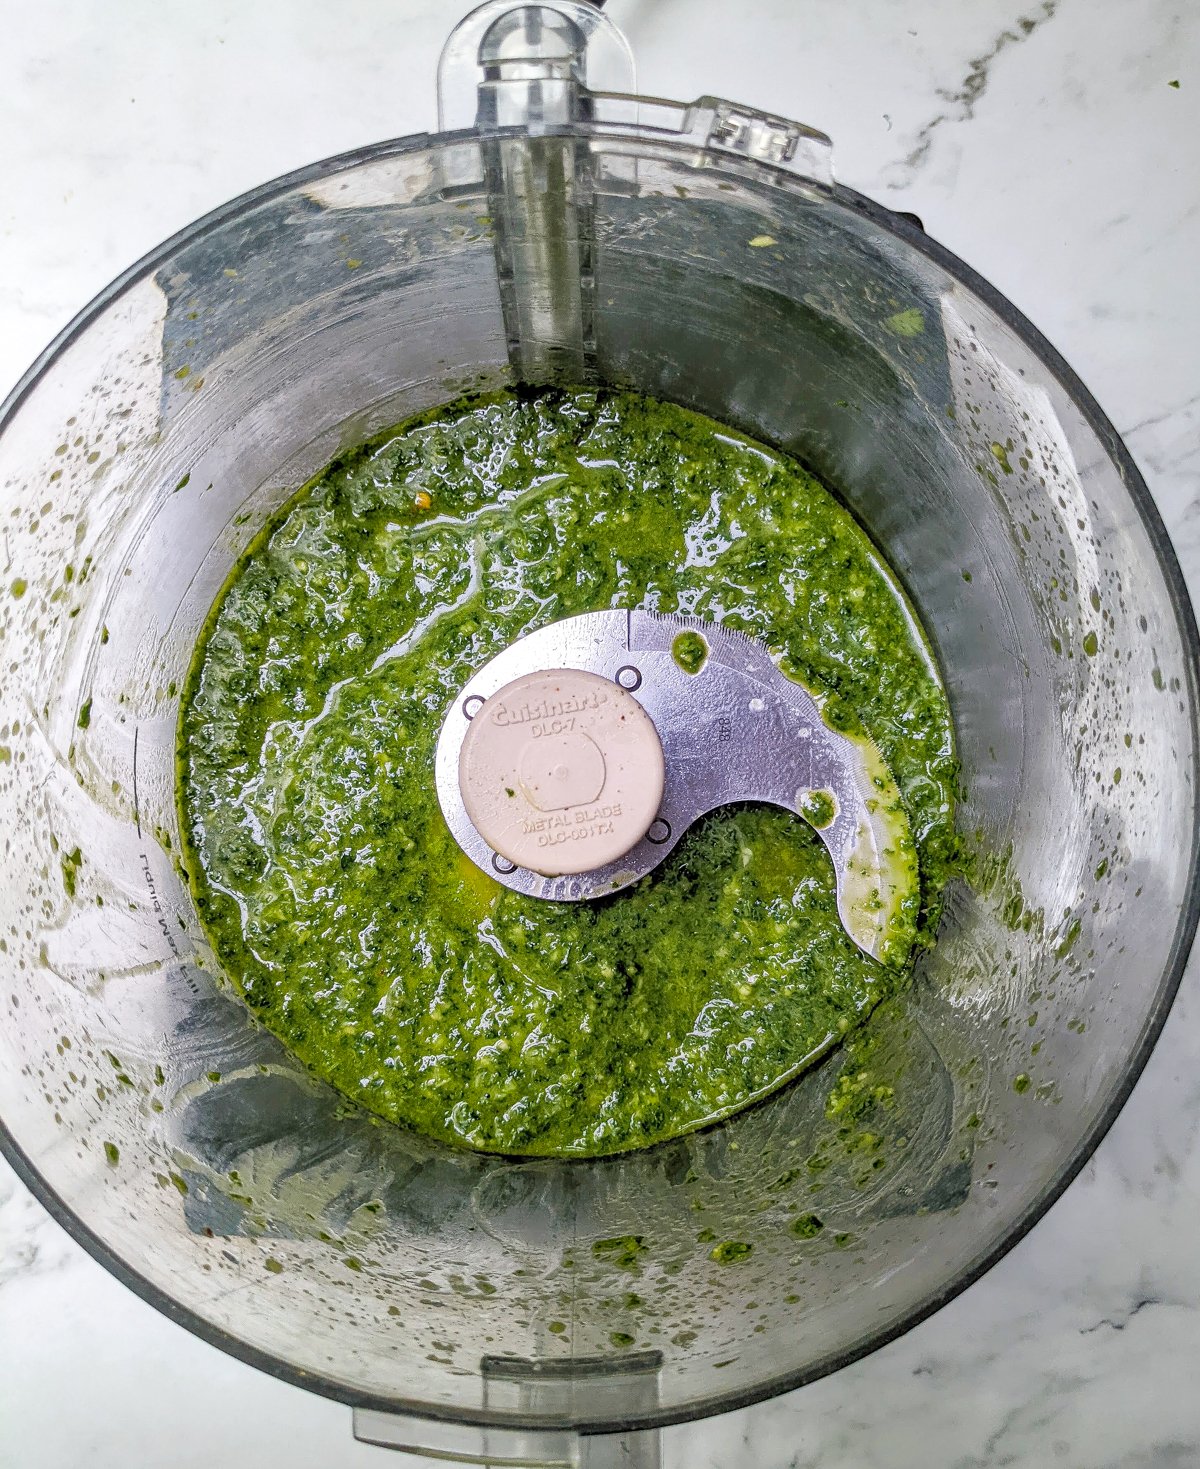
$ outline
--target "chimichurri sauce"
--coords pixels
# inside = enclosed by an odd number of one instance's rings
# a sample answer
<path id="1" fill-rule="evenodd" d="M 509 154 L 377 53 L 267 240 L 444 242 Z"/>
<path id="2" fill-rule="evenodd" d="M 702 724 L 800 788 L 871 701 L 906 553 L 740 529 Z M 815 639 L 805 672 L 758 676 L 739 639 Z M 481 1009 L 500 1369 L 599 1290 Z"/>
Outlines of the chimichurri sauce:
<path id="1" fill-rule="evenodd" d="M 506 1153 L 593 1155 L 646 1145 L 704 1124 L 781 1085 L 855 1026 L 904 978 L 865 958 L 838 923 L 830 859 L 805 821 L 770 807 L 724 808 L 695 827 L 660 869 L 634 888 L 601 902 L 562 905 L 516 895 L 476 868 L 459 850 L 441 817 L 432 776 L 435 743 L 446 706 L 471 673 L 515 639 L 547 621 L 601 608 L 641 606 L 717 619 L 764 639 L 872 735 L 900 785 L 920 852 L 924 940 L 930 941 L 957 845 L 952 821 L 956 774 L 949 707 L 911 611 L 873 544 L 824 488 L 794 462 L 691 412 L 628 393 L 583 391 L 469 400 L 418 419 L 337 460 L 277 512 L 237 565 L 202 631 L 184 698 L 179 733 L 179 793 L 188 871 L 211 945 L 255 1013 L 316 1072 L 378 1114 L 450 1142 Z"/>

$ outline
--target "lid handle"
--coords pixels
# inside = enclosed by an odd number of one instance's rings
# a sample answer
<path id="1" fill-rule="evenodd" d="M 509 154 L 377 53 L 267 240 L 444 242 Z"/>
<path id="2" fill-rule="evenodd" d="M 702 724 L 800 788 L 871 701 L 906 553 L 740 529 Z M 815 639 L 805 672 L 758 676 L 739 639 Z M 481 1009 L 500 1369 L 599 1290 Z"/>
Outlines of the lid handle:
<path id="1" fill-rule="evenodd" d="M 438 114 L 440 130 L 521 126 L 535 132 L 541 126 L 561 125 L 587 116 L 587 92 L 635 92 L 633 53 L 621 31 L 598 7 L 583 0 L 539 0 L 535 3 L 514 5 L 511 0 L 488 0 L 460 21 L 445 43 L 438 63 Z"/>

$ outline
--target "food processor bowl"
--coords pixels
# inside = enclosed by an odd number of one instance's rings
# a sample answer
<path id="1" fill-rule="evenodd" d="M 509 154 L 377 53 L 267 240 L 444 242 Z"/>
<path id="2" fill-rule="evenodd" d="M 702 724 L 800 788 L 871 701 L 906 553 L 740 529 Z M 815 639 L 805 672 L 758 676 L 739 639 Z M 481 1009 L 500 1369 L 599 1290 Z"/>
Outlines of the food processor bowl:
<path id="1" fill-rule="evenodd" d="M 512 1463 L 573 1463 L 603 1439 L 745 1404 L 828 1373 L 902 1332 L 968 1285 L 1030 1227 L 1078 1171 L 1126 1098 L 1165 1019 L 1197 925 L 1197 633 L 1178 567 L 1144 482 L 1109 422 L 1063 360 L 998 292 L 906 220 L 832 181 L 828 141 L 808 128 L 711 98 L 687 106 L 593 90 L 592 47 L 619 81 L 629 55 L 600 12 L 558 0 L 513 12 L 487 5 L 450 41 L 442 76 L 446 131 L 397 140 L 306 168 L 245 195 L 172 238 L 110 286 L 49 348 L 6 401 L 0 422 L 4 578 L 0 593 L 0 797 L 5 880 L 0 896 L 0 1113 L 5 1151 L 40 1199 L 104 1265 L 174 1319 L 250 1363 L 355 1406 L 361 1437 Z M 452 1149 L 369 1116 L 309 1073 L 251 1017 L 205 944 L 179 860 L 173 757 L 180 691 L 203 619 L 241 551 L 291 491 L 343 450 L 433 404 L 519 382 L 619 383 L 690 406 L 794 454 L 833 487 L 885 551 L 918 608 L 952 701 L 963 771 L 959 817 L 972 877 L 951 887 L 939 937 L 905 992 L 879 1009 L 860 1042 L 729 1122 L 648 1150 L 591 1161 L 517 1160 Z"/>

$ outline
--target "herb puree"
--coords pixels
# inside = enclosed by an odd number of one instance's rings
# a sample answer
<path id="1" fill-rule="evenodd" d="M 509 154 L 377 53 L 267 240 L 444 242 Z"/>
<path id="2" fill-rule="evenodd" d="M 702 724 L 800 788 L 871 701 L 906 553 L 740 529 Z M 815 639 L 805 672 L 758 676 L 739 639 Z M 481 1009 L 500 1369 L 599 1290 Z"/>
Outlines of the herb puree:
<path id="1" fill-rule="evenodd" d="M 533 627 L 583 611 L 639 606 L 712 618 L 762 639 L 825 700 L 828 721 L 870 733 L 899 782 L 921 858 L 921 941 L 932 942 L 943 886 L 956 861 L 953 803 L 957 772 L 947 700 L 911 609 L 871 541 L 825 488 L 793 461 L 685 409 L 624 392 L 577 391 L 470 399 L 426 415 L 338 459 L 280 509 L 239 560 L 203 628 L 185 691 L 179 729 L 179 794 L 188 876 L 212 947 L 253 1010 L 311 1069 L 380 1115 L 449 1142 L 512 1154 L 596 1155 L 646 1145 L 708 1123 L 775 1089 L 827 1050 L 905 978 L 863 956 L 840 927 L 830 858 L 809 825 L 780 809 L 723 808 L 695 826 L 661 867 L 635 887 L 597 903 L 561 904 L 518 896 L 472 865 L 446 829 L 434 791 L 433 749 L 449 701 L 477 668 Z"/>

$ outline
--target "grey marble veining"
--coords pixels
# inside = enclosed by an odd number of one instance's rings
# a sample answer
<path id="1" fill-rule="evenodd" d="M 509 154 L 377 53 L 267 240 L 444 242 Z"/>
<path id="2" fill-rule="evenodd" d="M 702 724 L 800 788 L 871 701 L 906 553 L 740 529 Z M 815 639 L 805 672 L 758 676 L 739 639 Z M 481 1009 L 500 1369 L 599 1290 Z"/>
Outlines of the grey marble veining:
<path id="1" fill-rule="evenodd" d="M 736 8 L 712 0 L 610 0 L 638 55 L 640 90 L 675 97 L 713 91 L 804 119 L 832 133 L 839 178 L 925 220 L 926 228 L 1008 293 L 1064 353 L 1123 431 L 1165 516 L 1193 590 L 1200 589 L 1200 9 L 1163 0 L 910 0 L 822 6 L 767 0 Z M 723 1418 L 667 1431 L 664 1460 L 673 1469 L 928 1469 L 1181 1469 L 1200 1464 L 1200 1249 L 1200 969 L 1194 961 L 1164 1036 L 1128 1106 L 1086 1170 L 1038 1227 L 982 1281 L 900 1341 L 813 1387 Z M 204 210 L 277 172 L 377 137 L 431 128 L 433 60 L 457 9 L 423 0 L 333 8 L 302 0 L 191 8 L 117 0 L 103 7 L 51 0 L 6 19 L 0 68 L 0 389 L 6 388 L 75 310 L 136 256 Z M 384 1465 L 407 1462 L 350 1442 L 347 1410 L 266 1378 L 187 1335 L 119 1286 L 51 1221 L 0 1164 L 0 1465 L 4 1469 L 66 1469 L 169 1464 L 175 1469 Z"/>

